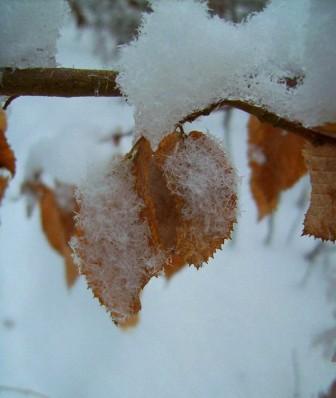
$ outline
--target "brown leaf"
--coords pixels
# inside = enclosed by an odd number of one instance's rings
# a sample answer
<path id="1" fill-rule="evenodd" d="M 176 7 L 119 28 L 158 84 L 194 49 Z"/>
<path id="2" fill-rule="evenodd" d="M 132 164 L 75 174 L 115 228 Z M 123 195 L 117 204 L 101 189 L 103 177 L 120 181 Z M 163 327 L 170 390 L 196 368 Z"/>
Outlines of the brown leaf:
<path id="1" fill-rule="evenodd" d="M 325 240 L 336 241 L 336 145 L 328 144 L 317 146 L 307 143 L 303 152 L 307 165 L 311 181 L 312 188 L 310 205 L 305 217 L 303 234 L 313 236 Z"/>
<path id="2" fill-rule="evenodd" d="M 13 153 L 9 145 L 5 136 L 5 132 L 7 128 L 7 125 L 6 114 L 0 107 L 0 168 L 3 168 L 7 169 L 14 177 L 15 171 L 15 158 Z"/>
<path id="3" fill-rule="evenodd" d="M 180 215 L 176 207 L 176 203 L 167 186 L 165 177 L 157 162 L 157 158 L 153 153 L 149 143 L 143 136 L 138 142 L 136 146 L 137 150 L 133 162 L 133 172 L 136 178 L 135 188 L 138 195 L 144 202 L 146 206 L 141 213 L 141 217 L 147 221 L 151 231 L 151 244 L 163 251 L 168 252 L 176 245 L 176 233 L 177 225 L 180 221 Z"/>
<path id="4" fill-rule="evenodd" d="M 15 175 L 15 158 L 13 153 L 7 141 L 5 134 L 7 127 L 7 123 L 6 114 L 0 107 L 0 169 L 6 169 L 10 173 L 12 177 Z M 1 175 L 0 178 L 0 202 L 1 202 L 9 181 L 9 177 Z"/>
<path id="5" fill-rule="evenodd" d="M 325 135 L 327 135 L 331 137 L 335 138 L 336 134 L 336 123 L 327 123 L 321 126 L 315 127 L 314 130 L 316 130 L 320 132 Z"/>
<path id="6" fill-rule="evenodd" d="M 125 331 L 127 331 L 134 328 L 138 325 L 140 321 L 140 317 L 138 313 L 134 315 L 129 317 L 127 320 L 119 322 L 118 325 L 119 327 Z"/>
<path id="7" fill-rule="evenodd" d="M 188 136 L 175 132 L 164 138 L 155 154 L 156 161 L 166 179 L 168 188 L 175 203 L 176 215 L 174 215 L 176 235 L 175 239 L 176 243 L 172 246 L 169 254 L 168 263 L 165 267 L 165 273 L 169 278 L 186 264 L 193 264 L 198 268 L 212 256 L 216 250 L 220 248 L 226 239 L 229 239 L 236 219 L 236 210 L 237 202 L 234 172 L 223 151 L 215 141 L 201 132 L 193 131 Z M 218 180 L 212 179 L 213 175 L 219 175 Z M 223 179 L 228 181 L 223 183 Z"/>
<path id="8" fill-rule="evenodd" d="M 71 237 L 76 234 L 74 222 L 74 213 L 77 209 L 77 205 L 74 198 L 74 187 L 63 183 L 56 182 L 55 189 L 53 190 L 41 182 L 25 182 L 25 189 L 36 195 L 39 202 L 42 228 L 46 236 L 51 247 L 56 251 L 64 258 L 66 283 L 69 288 L 74 284 L 77 278 L 78 274 L 77 268 L 74 264 L 72 257 L 71 250 L 68 243 Z"/>
<path id="9" fill-rule="evenodd" d="M 177 155 L 186 148 L 186 144 L 190 141 L 202 140 L 202 145 L 208 157 L 216 157 L 220 160 L 218 165 L 223 173 L 232 174 L 233 170 L 226 160 L 222 151 L 213 141 L 202 133 L 194 131 L 187 136 L 177 132 L 173 132 L 165 137 L 153 155 L 148 141 L 143 138 L 137 143 L 137 153 L 134 159 L 134 170 L 136 177 L 136 189 L 138 194 L 144 201 L 146 206 L 141 215 L 147 220 L 151 230 L 153 244 L 165 253 L 167 259 L 164 265 L 165 274 L 169 278 L 182 268 L 186 264 L 194 264 L 197 268 L 204 262 L 208 260 L 230 235 L 235 221 L 234 217 L 230 220 L 226 230 L 219 236 L 206 232 L 205 223 L 209 223 L 208 218 L 205 222 L 204 214 L 198 214 L 192 219 L 183 218 L 183 211 L 190 205 L 182 195 L 171 192 L 167 184 L 167 179 L 173 179 L 176 186 L 180 184 L 179 177 L 165 173 L 165 161 L 171 156 Z M 233 186 L 228 189 L 229 199 L 226 203 L 230 203 L 228 211 L 234 214 L 237 200 Z M 192 178 L 197 178 L 197 165 L 190 163 L 185 171 L 193 174 Z M 211 196 L 211 192 L 206 191 L 205 196 Z M 216 217 L 223 217 L 222 213 Z M 198 231 L 197 235 L 193 231 Z"/>
<path id="10" fill-rule="evenodd" d="M 141 141 L 125 157 L 113 160 L 108 171 L 99 180 L 97 187 L 95 179 L 79 191 L 79 212 L 77 223 L 81 233 L 73 243 L 73 246 L 81 273 L 85 275 L 88 285 L 99 302 L 106 307 L 115 322 L 122 325 L 139 312 L 141 307 L 140 296 L 142 289 L 151 278 L 158 273 L 162 265 L 152 238 L 149 226 L 145 219 L 145 207 L 136 192 L 135 182 L 137 173 L 141 176 L 143 164 L 140 158 L 143 151 L 146 159 L 146 143 Z M 85 192 L 94 192 L 91 199 Z M 138 162 L 138 166 L 133 165 Z"/>
<path id="11" fill-rule="evenodd" d="M 281 129 L 276 128 L 269 124 L 260 122 L 256 117 L 251 116 L 249 120 L 248 127 L 249 138 L 248 145 L 248 155 L 251 172 L 250 188 L 258 209 L 258 216 L 259 220 L 271 213 L 275 210 L 278 204 L 280 193 L 295 184 L 306 172 L 306 166 L 301 152 L 305 143 L 304 139 L 296 135 Z"/>
<path id="12" fill-rule="evenodd" d="M 102 179 L 84 186 L 79 193 L 79 203 L 80 209 L 77 221 L 82 234 L 72 243 L 79 262 L 80 268 L 95 296 L 109 311 L 114 321 L 121 324 L 133 317 L 141 308 L 140 295 L 143 288 L 151 278 L 165 269 L 168 274 L 188 263 L 198 267 L 211 256 L 230 236 L 236 216 L 235 174 L 220 146 L 216 142 L 200 132 L 193 132 L 188 136 L 175 132 L 166 137 L 161 143 L 157 151 L 153 152 L 148 141 L 144 137 L 140 138 L 130 152 L 123 158 L 113 162 L 109 171 Z"/>
<path id="13" fill-rule="evenodd" d="M 8 178 L 1 176 L 0 177 L 0 202 L 1 200 L 2 199 L 8 184 Z"/>
<path id="14" fill-rule="evenodd" d="M 336 398 L 336 379 L 331 385 L 329 388 L 328 392 L 324 394 L 324 393 L 319 395 L 319 398 Z"/>

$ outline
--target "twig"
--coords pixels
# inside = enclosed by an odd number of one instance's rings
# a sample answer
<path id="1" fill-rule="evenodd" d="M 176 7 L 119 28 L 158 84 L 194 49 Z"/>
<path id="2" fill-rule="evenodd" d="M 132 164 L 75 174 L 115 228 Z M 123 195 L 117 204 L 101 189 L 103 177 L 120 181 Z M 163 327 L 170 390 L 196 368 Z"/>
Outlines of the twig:
<path id="1" fill-rule="evenodd" d="M 326 246 L 325 242 L 321 241 L 319 241 L 314 247 L 314 248 L 307 253 L 304 256 L 307 261 L 312 263 L 313 262 L 315 261 L 317 257 L 321 254 L 326 247 Z"/>
<path id="2" fill-rule="evenodd" d="M 300 398 L 301 396 L 301 385 L 300 372 L 299 365 L 298 361 L 297 354 L 296 350 L 293 350 L 292 353 L 291 357 L 293 370 L 294 383 L 293 388 L 293 398 Z"/>
<path id="3" fill-rule="evenodd" d="M 14 95 L 16 96 L 10 96 L 5 102 L 2 108 L 4 110 L 6 110 L 12 102 L 13 101 L 18 98 L 19 98 L 19 95 Z"/>
<path id="4" fill-rule="evenodd" d="M 74 0 L 67 0 L 71 11 L 75 19 L 78 28 L 79 27 L 80 28 L 86 26 L 88 23 L 86 18 L 81 9 L 81 8 L 78 3 Z"/>
<path id="5" fill-rule="evenodd" d="M 212 104 L 205 108 L 194 112 L 182 119 L 179 123 L 192 122 L 201 116 L 205 116 L 216 110 L 218 110 L 225 106 L 230 106 L 244 111 L 257 117 L 263 122 L 269 123 L 275 127 L 290 131 L 301 136 L 312 143 L 314 145 L 321 145 L 325 143 L 330 143 L 336 145 L 336 139 L 324 134 L 324 133 L 316 130 L 304 127 L 300 122 L 288 120 L 279 116 L 260 106 L 241 100 L 224 99 Z"/>
<path id="6" fill-rule="evenodd" d="M 0 396 L 2 392 L 10 392 L 17 393 L 28 396 L 33 396 L 41 398 L 48 398 L 48 396 L 30 389 L 16 387 L 4 385 L 0 385 Z"/>
<path id="7" fill-rule="evenodd" d="M 270 246 L 270 243 L 271 245 L 274 234 L 275 224 L 275 217 L 274 213 L 273 213 L 268 216 L 268 221 L 267 234 L 264 240 L 263 244 L 266 246 Z"/>

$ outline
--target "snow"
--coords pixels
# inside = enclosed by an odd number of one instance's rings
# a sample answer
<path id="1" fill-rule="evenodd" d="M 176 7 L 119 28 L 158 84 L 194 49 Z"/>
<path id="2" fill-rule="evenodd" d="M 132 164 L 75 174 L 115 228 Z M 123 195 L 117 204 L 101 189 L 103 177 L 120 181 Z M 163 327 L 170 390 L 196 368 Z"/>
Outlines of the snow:
<path id="1" fill-rule="evenodd" d="M 125 332 L 115 326 L 108 315 L 93 298 L 82 277 L 69 292 L 65 283 L 62 259 L 49 246 L 41 231 L 38 210 L 27 220 L 25 202 L 19 197 L 20 185 L 27 174 L 26 167 L 41 166 L 50 175 L 69 182 L 84 178 L 86 173 L 104 171 L 113 153 L 129 150 L 130 140 L 123 139 L 119 148 L 113 149 L 109 137 L 118 127 L 127 132 L 133 125 L 132 109 L 116 99 L 91 98 L 61 99 L 27 97 L 15 100 L 8 109 L 9 121 L 8 138 L 17 156 L 17 174 L 1 206 L 0 251 L 0 385 L 9 385 L 36 390 L 50 397 L 108 398 L 112 397 L 167 398 L 173 396 L 180 398 L 224 397 L 231 398 L 268 398 L 317 397 L 319 391 L 326 390 L 335 376 L 335 365 L 331 360 L 335 346 L 323 356 L 321 346 L 313 346 L 314 338 L 336 324 L 332 313 L 336 302 L 326 300 L 326 289 L 331 287 L 324 277 L 325 264 L 320 260 L 311 266 L 304 259 L 304 255 L 316 245 L 312 239 L 300 236 L 305 208 L 298 209 L 296 203 L 307 186 L 307 178 L 283 195 L 275 217 L 271 243 L 266 246 L 263 239 L 268 232 L 268 222 L 256 223 L 257 213 L 249 191 L 246 138 L 246 115 L 239 111 L 233 113 L 229 149 L 234 166 L 242 177 L 239 193 L 240 216 L 232 244 L 228 244 L 213 260 L 199 270 L 187 267 L 168 281 L 157 277 L 148 284 L 142 296 L 142 308 L 139 326 Z M 61 41 L 69 50 L 60 49 L 64 63 L 71 64 L 74 59 L 87 59 L 91 64 L 97 61 L 82 48 L 66 41 L 76 39 L 63 36 Z M 209 131 L 221 139 L 223 134 L 221 113 L 201 119 L 185 129 Z M 40 138 L 50 141 L 39 148 Z M 334 268 L 334 256 L 329 267 Z M 32 147 L 34 154 L 28 160 Z"/>
<path id="2" fill-rule="evenodd" d="M 322 8 L 317 0 L 299 0 L 291 2 L 283 0 L 273 0 L 261 13 L 251 16 L 248 20 L 236 25 L 209 15 L 206 3 L 193 0 L 174 0 L 168 1 L 153 1 L 153 13 L 144 15 L 138 38 L 122 48 L 118 66 L 120 73 L 118 80 L 120 87 L 130 103 L 136 107 L 135 121 L 138 135 L 145 134 L 155 147 L 163 136 L 174 129 L 175 125 L 187 115 L 222 99 L 241 99 L 262 106 L 279 115 L 312 126 L 335 120 L 336 112 L 334 102 L 336 87 L 333 83 L 336 70 L 336 57 L 334 45 L 336 9 L 332 0 L 325 1 Z M 296 79 L 296 87 L 291 87 L 285 82 L 289 79 Z M 321 67 L 326 73 L 322 75 Z"/>
<path id="3" fill-rule="evenodd" d="M 220 143 L 208 135 L 199 135 L 199 131 L 193 133 L 177 144 L 173 151 L 166 156 L 163 168 L 169 191 L 183 199 L 182 218 L 189 225 L 188 234 L 188 241 L 196 242 L 200 251 L 200 245 L 210 239 L 214 241 L 218 240 L 222 243 L 231 236 L 233 225 L 236 221 L 237 202 L 236 198 L 237 184 L 237 175 Z M 193 263 L 198 267 L 202 263 Z"/>
<path id="4" fill-rule="evenodd" d="M 302 397 L 314 397 L 329 385 L 335 374 L 335 364 L 331 363 L 332 350 L 325 359 L 320 346 L 313 347 L 314 337 L 334 325 L 331 305 L 326 299 L 326 284 L 323 277 L 323 263 L 317 263 L 306 284 L 301 284 L 308 267 L 302 255 L 313 247 L 312 239 L 300 237 L 301 225 L 297 224 L 290 242 L 286 240 L 293 223 L 300 213 L 294 205 L 307 181 L 303 181 L 293 190 L 284 195 L 275 222 L 273 241 L 270 246 L 263 245 L 268 223 L 256 224 L 256 210 L 249 192 L 246 150 L 246 115 L 237 111 L 233 117 L 231 155 L 236 168 L 243 177 L 239 195 L 241 213 L 234 240 L 198 271 L 189 266 L 169 281 L 156 277 L 147 285 L 141 298 L 143 307 L 137 327 L 126 332 L 117 328 L 103 308 L 94 300 L 83 279 L 78 280 L 71 292 L 66 290 L 62 259 L 51 249 L 41 231 L 38 212 L 34 212 L 30 221 L 26 217 L 24 200 L 11 200 L 18 189 L 13 185 L 1 209 L 0 252 L 1 270 L 0 287 L 1 297 L 0 356 L 0 384 L 34 389 L 52 397 L 108 398 L 112 396 L 149 398 L 159 397 L 197 398 L 223 396 L 235 398 L 292 397 L 297 383 Z M 92 131 L 81 116 L 95 109 L 96 118 L 102 122 L 100 131 L 104 130 L 104 120 L 114 111 L 108 128 L 121 123 L 125 129 L 129 121 L 116 118 L 121 113 L 117 102 L 87 99 L 57 100 L 38 98 L 25 98 L 12 103 L 9 121 L 9 137 L 18 157 L 19 174 L 13 184 L 19 184 L 25 165 L 21 161 L 31 144 L 26 140 L 22 143 L 23 130 L 36 136 L 43 135 L 47 125 L 54 134 L 60 134 L 57 121 L 63 113 L 62 123 L 81 127 L 84 137 Z M 194 124 L 190 129 L 209 130 L 221 138 L 221 114 L 215 114 Z M 72 148 L 64 140 L 63 155 L 72 156 Z M 293 357 L 297 361 L 298 381 L 294 373 Z M 10 320 L 14 326 L 5 326 L 5 320 Z"/>
<path id="5" fill-rule="evenodd" d="M 80 205 L 80 210 L 76 218 L 76 224 L 84 234 L 79 238 L 74 238 L 71 243 L 76 256 L 76 260 L 94 293 L 106 307 L 115 321 L 124 321 L 141 307 L 139 297 L 143 283 L 143 279 L 150 275 L 154 275 L 162 268 L 163 258 L 149 244 L 151 238 L 149 225 L 141 219 L 140 214 L 144 207 L 144 203 L 134 191 L 135 179 L 132 173 L 132 163 L 117 156 L 107 167 L 107 172 L 104 176 L 93 172 L 79 187 L 77 193 L 77 200 Z"/>
<path id="6" fill-rule="evenodd" d="M 0 49 L 0 66 L 21 68 L 30 67 L 49 67 L 56 66 L 55 56 L 56 50 L 56 44 L 60 28 L 68 11 L 68 6 L 65 0 L 3 0 L 0 6 L 0 35 L 2 43 Z"/>

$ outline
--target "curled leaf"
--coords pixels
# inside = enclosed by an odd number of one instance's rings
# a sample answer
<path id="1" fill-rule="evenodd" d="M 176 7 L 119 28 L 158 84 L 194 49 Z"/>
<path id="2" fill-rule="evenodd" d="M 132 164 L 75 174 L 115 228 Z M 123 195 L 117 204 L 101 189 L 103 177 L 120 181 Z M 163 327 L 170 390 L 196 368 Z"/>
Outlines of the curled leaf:
<path id="1" fill-rule="evenodd" d="M 251 116 L 249 120 L 248 127 L 249 140 L 248 141 L 248 152 L 249 164 L 251 171 L 250 188 L 258 209 L 258 216 L 259 220 L 273 212 L 276 208 L 278 204 L 280 193 L 294 185 L 306 172 L 306 166 L 302 155 L 302 151 L 305 141 L 304 139 L 290 132 L 274 127 L 270 124 L 261 122 L 256 117 Z"/>
<path id="2" fill-rule="evenodd" d="M 67 286 L 70 287 L 75 283 L 78 275 L 78 271 L 72 259 L 72 253 L 69 244 L 71 237 L 76 234 L 74 216 L 77 206 L 74 196 L 74 187 L 57 181 L 53 190 L 40 181 L 29 181 L 24 184 L 24 191 L 29 192 L 30 195 L 34 195 L 36 199 L 39 203 L 42 229 L 51 247 L 61 255 L 64 259 L 65 271 L 65 275 Z"/>
<path id="3" fill-rule="evenodd" d="M 336 123 L 326 123 L 325 125 L 319 126 L 313 129 L 320 132 L 325 135 L 327 135 L 334 138 L 336 137 Z"/>
<path id="4" fill-rule="evenodd" d="M 326 240 L 335 241 L 336 237 L 336 145 L 328 144 L 317 146 L 307 143 L 303 152 L 307 165 L 311 181 L 312 189 L 309 208 L 305 217 L 303 234 L 312 236 Z"/>
<path id="5" fill-rule="evenodd" d="M 15 156 L 8 143 L 5 134 L 7 128 L 7 124 L 6 113 L 0 107 L 0 173 L 0 202 L 3 197 L 9 181 L 9 179 L 15 175 Z"/>

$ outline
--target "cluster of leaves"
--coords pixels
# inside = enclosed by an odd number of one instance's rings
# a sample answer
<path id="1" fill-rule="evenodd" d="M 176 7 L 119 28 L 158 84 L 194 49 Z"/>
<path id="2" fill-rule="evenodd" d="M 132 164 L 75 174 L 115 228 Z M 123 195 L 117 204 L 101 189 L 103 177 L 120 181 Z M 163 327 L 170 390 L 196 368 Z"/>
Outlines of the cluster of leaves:
<path id="1" fill-rule="evenodd" d="M 161 142 L 157 150 L 153 152 L 149 142 L 143 137 L 139 139 L 130 152 L 112 165 L 104 181 L 108 188 L 95 191 L 93 202 L 88 194 L 79 192 L 78 236 L 73 245 L 79 258 L 80 271 L 85 275 L 89 285 L 97 298 L 109 311 L 116 322 L 123 322 L 138 312 L 141 306 L 139 296 L 143 288 L 150 279 L 163 271 L 169 277 L 186 264 L 195 265 L 198 269 L 230 237 L 236 218 L 237 197 L 235 191 L 235 173 L 222 149 L 215 140 L 200 132 L 193 131 L 188 136 L 180 132 L 174 132 L 166 136 Z M 92 223 L 98 220 L 112 219 L 99 228 L 92 228 Z M 119 198 L 122 192 L 130 198 Z M 207 163 L 212 169 L 207 170 Z"/>
<path id="2" fill-rule="evenodd" d="M 148 225 L 150 232 L 148 243 L 155 253 L 165 254 L 153 269 L 139 262 L 138 266 L 143 268 L 138 284 L 130 289 L 126 307 L 121 311 L 125 319 L 137 313 L 140 308 L 139 294 L 150 278 L 163 270 L 168 278 L 186 264 L 193 264 L 197 267 L 206 262 L 230 235 L 235 222 L 237 197 L 232 176 L 233 170 L 222 151 L 212 139 L 200 132 L 192 132 L 188 136 L 180 132 L 174 132 L 164 138 L 154 153 L 146 138 L 139 139 L 130 152 L 120 161 L 128 164 L 135 180 L 133 190 L 144 205 L 138 216 L 140 221 Z M 291 187 L 308 171 L 310 175 L 312 186 L 310 205 L 305 217 L 303 234 L 310 235 L 324 240 L 335 241 L 336 233 L 336 148 L 332 140 L 321 143 L 314 144 L 297 135 L 261 122 L 256 117 L 251 116 L 248 125 L 248 155 L 251 172 L 250 185 L 252 194 L 257 206 L 260 220 L 271 213 L 277 208 L 281 192 Z M 75 235 L 81 240 L 81 248 L 78 254 L 81 260 L 81 271 L 85 274 L 94 293 L 112 314 L 115 320 L 119 320 L 115 309 L 120 307 L 118 296 L 113 298 L 112 303 L 107 302 L 101 288 L 102 284 L 97 278 L 98 271 L 92 270 L 88 254 L 84 247 L 86 231 L 82 224 L 75 225 L 74 215 L 81 212 L 81 201 L 75 201 L 75 187 L 56 181 L 52 187 L 45 184 L 39 172 L 33 179 L 23 184 L 22 191 L 40 206 L 41 225 L 50 245 L 64 258 L 67 285 L 71 288 L 79 272 L 74 263 L 69 245 L 70 238 Z M 181 183 L 181 171 L 176 175 L 164 168 L 169 157 L 173 157 L 173 162 L 182 162 L 176 159 L 180 148 L 186 148 L 188 143 L 201 141 L 209 158 L 214 158 L 223 175 L 227 176 L 232 186 L 228 187 L 218 180 L 219 186 L 207 186 L 201 201 L 206 201 L 206 197 L 221 196 L 223 189 L 228 200 L 216 213 L 216 218 L 228 220 L 220 232 L 209 229 L 208 225 L 217 221 L 210 212 L 205 212 L 199 208 L 195 213 L 185 209 L 192 205 L 186 200 L 186 188 L 178 190 Z M 0 111 L 0 144 L 2 173 L 0 177 L 1 199 L 11 176 L 15 175 L 15 157 L 6 140 L 5 133 L 7 125 L 5 111 Z M 182 173 L 189 172 L 188 178 L 200 178 L 200 165 L 189 163 Z M 118 278 L 110 279 L 107 289 L 118 290 L 114 284 L 118 282 Z M 330 135 L 334 134 L 334 125 L 328 125 L 323 128 Z M 113 213 L 113 197 L 108 210 Z M 112 260 L 107 263 L 112 270 L 114 265 Z M 102 266 L 103 261 L 97 260 L 98 268 Z M 193 215 L 188 220 L 184 215 L 188 213 Z"/>
<path id="3" fill-rule="evenodd" d="M 334 142 L 326 140 L 321 143 L 312 143 L 290 132 L 276 128 L 269 124 L 260 122 L 255 117 L 251 117 L 249 124 L 249 161 L 251 169 L 251 191 L 258 207 L 260 219 L 274 211 L 278 204 L 280 191 L 291 188 L 308 170 L 312 186 L 310 205 L 305 217 L 303 234 L 316 237 L 326 241 L 336 241 L 336 146 Z M 334 126 L 328 125 L 328 133 L 332 134 Z"/>

